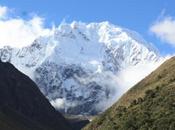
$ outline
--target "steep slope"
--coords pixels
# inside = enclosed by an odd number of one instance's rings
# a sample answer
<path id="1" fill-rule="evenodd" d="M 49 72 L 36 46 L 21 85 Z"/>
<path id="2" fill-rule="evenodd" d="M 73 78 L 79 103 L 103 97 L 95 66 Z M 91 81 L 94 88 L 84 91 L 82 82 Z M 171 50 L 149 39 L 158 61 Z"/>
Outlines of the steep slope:
<path id="1" fill-rule="evenodd" d="M 71 129 L 69 125 L 62 115 L 55 110 L 51 105 L 49 102 L 40 91 L 34 82 L 29 78 L 17 70 L 12 64 L 8 63 L 4 63 L 0 61 L 0 129 L 9 130 L 42 130 L 69 130 Z"/>
<path id="2" fill-rule="evenodd" d="M 15 65 L 20 70 L 32 78 L 46 97 L 50 100 L 53 105 L 62 112 L 68 114 L 88 114 L 92 115 L 103 111 L 110 106 L 115 95 L 119 95 L 118 87 L 115 78 L 119 71 L 131 66 L 157 61 L 160 58 L 155 50 L 150 44 L 145 41 L 136 33 L 120 27 L 111 24 L 107 22 L 86 24 L 79 22 L 74 22 L 71 24 L 62 24 L 53 30 L 53 34 L 46 37 L 41 37 L 35 40 L 30 46 L 19 49 L 19 48 L 4 47 L 0 51 L 0 57 L 2 61 L 8 61 Z M 103 104 L 110 104 L 108 105 L 101 105 Z"/>
<path id="3" fill-rule="evenodd" d="M 149 130 L 147 129 L 156 130 L 175 130 L 175 57 L 173 57 L 160 66 L 159 68 L 131 89 L 125 94 L 121 98 L 121 99 L 103 114 L 90 123 L 84 130 Z"/>

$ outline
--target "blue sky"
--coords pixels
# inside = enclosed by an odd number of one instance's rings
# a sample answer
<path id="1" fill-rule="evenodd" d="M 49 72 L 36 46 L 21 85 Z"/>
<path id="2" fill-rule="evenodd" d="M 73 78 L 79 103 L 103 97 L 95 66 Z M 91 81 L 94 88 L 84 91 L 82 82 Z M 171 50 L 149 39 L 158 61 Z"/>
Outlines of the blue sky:
<path id="1" fill-rule="evenodd" d="M 125 27 L 138 32 L 144 37 L 144 39 L 155 44 L 155 46 L 159 49 L 162 55 L 175 52 L 175 46 L 168 44 L 168 40 L 163 41 L 158 38 L 149 31 L 151 25 L 155 23 L 155 21 L 164 17 L 170 16 L 174 21 L 175 13 L 175 0 L 16 0 L 13 2 L 9 0 L 1 0 L 0 5 L 6 6 L 10 8 L 15 8 L 15 14 L 27 19 L 29 18 L 31 13 L 35 13 L 45 18 L 46 22 L 46 26 L 51 26 L 52 23 L 55 23 L 57 26 L 64 18 L 68 22 L 75 20 L 85 22 L 95 22 L 108 21 L 112 23 L 120 26 Z"/>

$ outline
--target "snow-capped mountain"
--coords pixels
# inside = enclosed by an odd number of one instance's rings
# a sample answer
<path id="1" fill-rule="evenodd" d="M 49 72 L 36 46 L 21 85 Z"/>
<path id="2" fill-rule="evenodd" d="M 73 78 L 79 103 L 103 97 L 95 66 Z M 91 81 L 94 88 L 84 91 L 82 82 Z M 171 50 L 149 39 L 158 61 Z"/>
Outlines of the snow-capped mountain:
<path id="1" fill-rule="evenodd" d="M 20 70 L 31 77 L 36 82 L 40 89 L 56 108 L 63 112 L 70 114 L 95 114 L 104 110 L 105 108 L 99 105 L 106 102 L 106 107 L 110 107 L 107 105 L 117 92 L 117 82 L 115 81 L 115 77 L 119 71 L 130 66 L 134 66 L 141 63 L 148 62 L 157 61 L 159 57 L 157 53 L 150 44 L 145 41 L 136 33 L 131 31 L 111 24 L 107 22 L 97 23 L 92 23 L 88 24 L 79 22 L 74 22 L 70 24 L 65 23 L 54 29 L 52 34 L 48 36 L 38 38 L 29 46 L 21 48 L 12 48 L 8 46 L 1 48 L 0 53 L 1 60 L 5 62 L 8 61 L 12 63 Z"/>

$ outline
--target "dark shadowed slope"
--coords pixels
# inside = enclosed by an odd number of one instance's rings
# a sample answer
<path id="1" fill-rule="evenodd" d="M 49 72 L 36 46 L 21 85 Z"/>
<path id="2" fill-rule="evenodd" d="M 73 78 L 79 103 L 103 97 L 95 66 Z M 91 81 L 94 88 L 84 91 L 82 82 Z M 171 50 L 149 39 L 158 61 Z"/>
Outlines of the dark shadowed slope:
<path id="1" fill-rule="evenodd" d="M 29 78 L 17 70 L 12 64 L 8 63 L 4 63 L 0 62 L 0 129 L 3 130 L 71 130 L 70 126 L 61 114 L 54 109 L 50 104 L 49 102 L 40 91 L 34 82 Z"/>
<path id="2" fill-rule="evenodd" d="M 135 86 L 128 91 L 127 93 L 122 96 L 120 100 L 109 109 L 103 114 L 90 123 L 84 130 L 175 130 L 175 57 L 173 57 L 160 66 L 159 68 Z"/>

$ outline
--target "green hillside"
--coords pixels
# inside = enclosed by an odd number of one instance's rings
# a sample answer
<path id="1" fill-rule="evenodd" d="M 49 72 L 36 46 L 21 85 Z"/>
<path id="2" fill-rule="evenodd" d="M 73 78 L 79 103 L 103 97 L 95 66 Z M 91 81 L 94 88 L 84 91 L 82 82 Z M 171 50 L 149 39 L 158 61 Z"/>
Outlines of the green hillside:
<path id="1" fill-rule="evenodd" d="M 88 126 L 83 129 L 86 130 L 175 130 L 175 57 L 173 57 L 160 66 L 157 70 L 152 73 L 147 77 L 132 88 L 125 94 L 121 98 L 121 99 L 103 114 L 91 122 Z"/>

